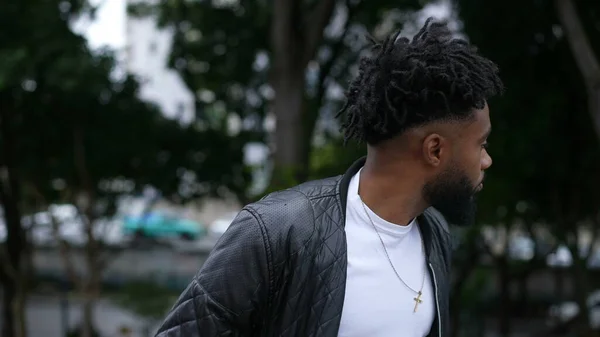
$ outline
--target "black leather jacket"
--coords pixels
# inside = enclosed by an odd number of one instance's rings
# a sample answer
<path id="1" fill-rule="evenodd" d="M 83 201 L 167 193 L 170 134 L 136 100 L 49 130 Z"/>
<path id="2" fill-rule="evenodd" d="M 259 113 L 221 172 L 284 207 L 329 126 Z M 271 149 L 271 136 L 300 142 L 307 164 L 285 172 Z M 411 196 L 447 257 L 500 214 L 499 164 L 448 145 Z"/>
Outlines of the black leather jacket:
<path id="1" fill-rule="evenodd" d="M 353 165 L 345 175 L 306 183 L 290 189 L 271 194 L 259 201 L 244 207 L 214 248 L 197 275 L 181 295 L 159 329 L 157 337 L 262 336 L 337 337 L 345 293 L 347 261 L 347 248 L 344 228 L 347 190 L 351 178 L 364 163 L 363 159 Z M 423 234 L 430 271 L 436 294 L 437 313 L 429 336 L 449 336 L 449 314 L 450 235 L 447 224 L 439 212 L 430 207 L 418 219 Z"/>

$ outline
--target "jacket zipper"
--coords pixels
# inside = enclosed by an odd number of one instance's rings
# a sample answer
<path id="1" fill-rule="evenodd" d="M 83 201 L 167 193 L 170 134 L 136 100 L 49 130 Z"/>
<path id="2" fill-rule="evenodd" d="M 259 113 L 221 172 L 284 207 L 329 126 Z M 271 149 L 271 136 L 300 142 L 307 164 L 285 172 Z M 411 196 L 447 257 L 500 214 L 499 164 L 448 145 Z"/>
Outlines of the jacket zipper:
<path id="1" fill-rule="evenodd" d="M 429 266 L 433 277 L 435 292 L 435 297 L 437 313 L 438 321 L 438 329 L 439 337 L 442 337 L 442 329 L 440 312 L 438 294 L 438 288 L 436 279 L 435 272 L 431 263 L 428 263 Z"/>

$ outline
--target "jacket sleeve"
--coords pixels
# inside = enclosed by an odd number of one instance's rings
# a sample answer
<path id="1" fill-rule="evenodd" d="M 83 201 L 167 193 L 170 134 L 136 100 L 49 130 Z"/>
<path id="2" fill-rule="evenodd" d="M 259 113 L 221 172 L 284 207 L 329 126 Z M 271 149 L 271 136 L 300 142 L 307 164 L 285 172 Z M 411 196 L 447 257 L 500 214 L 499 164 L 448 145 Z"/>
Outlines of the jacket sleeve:
<path id="1" fill-rule="evenodd" d="M 182 293 L 158 330 L 156 337 L 199 337 L 222 336 L 245 336 L 252 335 L 256 325 L 254 322 L 259 322 L 260 312 L 267 304 L 269 293 L 270 248 L 264 227 L 255 213 L 250 209 L 243 209 L 217 243 L 198 273 Z"/>

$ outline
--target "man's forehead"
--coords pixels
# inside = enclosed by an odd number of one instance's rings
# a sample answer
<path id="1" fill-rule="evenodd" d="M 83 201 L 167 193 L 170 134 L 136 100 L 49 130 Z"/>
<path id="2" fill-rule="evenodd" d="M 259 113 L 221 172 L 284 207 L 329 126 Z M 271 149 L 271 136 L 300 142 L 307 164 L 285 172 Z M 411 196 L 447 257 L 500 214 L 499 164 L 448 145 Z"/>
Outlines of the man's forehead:
<path id="1" fill-rule="evenodd" d="M 483 109 L 479 109 L 474 111 L 475 119 L 475 123 L 477 127 L 479 127 L 481 133 L 488 134 L 491 132 L 491 123 L 489 115 L 489 109 L 487 105 L 488 104 L 486 104 Z"/>

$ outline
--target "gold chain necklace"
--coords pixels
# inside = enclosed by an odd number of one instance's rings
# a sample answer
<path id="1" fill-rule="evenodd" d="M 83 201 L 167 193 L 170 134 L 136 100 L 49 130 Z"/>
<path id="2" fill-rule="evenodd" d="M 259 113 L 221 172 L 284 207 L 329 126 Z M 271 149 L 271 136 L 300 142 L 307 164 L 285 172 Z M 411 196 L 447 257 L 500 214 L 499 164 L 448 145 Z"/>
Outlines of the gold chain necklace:
<path id="1" fill-rule="evenodd" d="M 359 196 L 361 203 L 363 209 L 375 231 L 381 243 L 388 261 L 398 279 L 402 282 L 405 287 L 414 292 L 417 296 L 412 299 L 415 301 L 415 305 L 413 313 L 417 313 L 418 305 L 422 303 L 421 295 L 424 287 L 425 279 L 425 272 L 424 272 L 420 288 L 418 291 L 409 286 L 402 278 L 397 271 L 393 263 L 392 262 L 386 247 L 382 238 L 368 211 L 366 206 L 361 197 Z M 420 230 L 417 226 L 421 240 L 421 245 L 422 251 L 424 254 L 424 244 Z"/>

